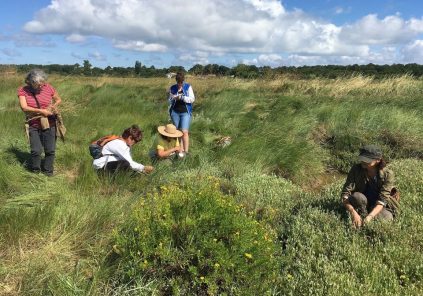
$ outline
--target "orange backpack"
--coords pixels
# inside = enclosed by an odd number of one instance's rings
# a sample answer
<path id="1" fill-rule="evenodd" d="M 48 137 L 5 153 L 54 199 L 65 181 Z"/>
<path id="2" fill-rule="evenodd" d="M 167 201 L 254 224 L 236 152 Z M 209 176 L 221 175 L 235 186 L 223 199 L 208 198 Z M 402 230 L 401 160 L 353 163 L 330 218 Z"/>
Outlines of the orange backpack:
<path id="1" fill-rule="evenodd" d="M 109 135 L 101 138 L 92 142 L 89 147 L 90 155 L 95 159 L 97 159 L 103 156 L 102 151 L 103 147 L 109 142 L 116 139 L 122 139 L 122 137 L 120 136 L 113 135 Z"/>

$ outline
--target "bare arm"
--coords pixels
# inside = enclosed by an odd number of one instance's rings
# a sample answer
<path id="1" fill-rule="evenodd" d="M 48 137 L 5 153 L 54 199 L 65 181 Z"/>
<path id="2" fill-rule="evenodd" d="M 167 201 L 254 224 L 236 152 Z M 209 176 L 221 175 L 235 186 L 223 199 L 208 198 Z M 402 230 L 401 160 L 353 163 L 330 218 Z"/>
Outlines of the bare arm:
<path id="1" fill-rule="evenodd" d="M 343 201 L 344 206 L 348 212 L 349 212 L 354 226 L 357 227 L 361 227 L 363 223 L 363 222 L 360 216 L 351 204 L 349 203 L 348 198 L 344 198 Z"/>
<path id="2" fill-rule="evenodd" d="M 380 204 L 377 204 L 373 209 L 366 217 L 364 221 L 366 223 L 368 223 L 369 222 L 383 210 L 384 206 Z"/>
<path id="3" fill-rule="evenodd" d="M 165 158 L 169 156 L 173 153 L 180 151 L 182 149 L 179 147 L 175 147 L 167 150 L 161 149 L 156 149 L 156 153 L 159 158 Z"/>
<path id="4" fill-rule="evenodd" d="M 31 112 L 39 115 L 48 116 L 52 115 L 52 112 L 48 111 L 50 110 L 35 108 L 28 106 L 26 100 L 25 96 L 19 96 L 20 108 L 21 106 L 22 111 L 27 112 Z"/>
<path id="5" fill-rule="evenodd" d="M 58 93 L 56 92 L 55 92 L 52 98 L 53 99 L 53 103 L 52 108 L 54 111 L 60 103 L 61 105 L 62 100 Z"/>

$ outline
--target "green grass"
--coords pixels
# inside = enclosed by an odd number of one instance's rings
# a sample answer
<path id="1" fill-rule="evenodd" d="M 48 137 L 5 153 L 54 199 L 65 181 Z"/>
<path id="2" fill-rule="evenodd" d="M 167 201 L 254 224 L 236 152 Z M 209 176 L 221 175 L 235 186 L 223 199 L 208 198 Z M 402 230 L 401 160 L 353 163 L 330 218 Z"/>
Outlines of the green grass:
<path id="1" fill-rule="evenodd" d="M 148 152 L 153 142 L 157 126 L 168 122 L 166 90 L 173 81 L 165 79 L 140 79 L 52 77 L 51 82 L 58 90 L 63 99 L 63 114 L 68 131 L 66 143 L 58 142 L 55 177 L 30 174 L 26 169 L 29 150 L 23 131 L 23 114 L 19 109 L 16 91 L 22 80 L 19 76 L 0 80 L 0 135 L 0 259 L 0 294 L 11 295 L 158 295 L 171 291 L 207 291 L 214 294 L 224 289 L 218 280 L 209 285 L 199 282 L 194 290 L 188 278 L 173 280 L 170 290 L 163 275 L 152 276 L 141 268 L 129 284 L 117 270 L 124 270 L 123 259 L 114 254 L 114 233 L 130 223 L 143 201 L 155 194 L 162 194 L 162 187 L 176 186 L 183 190 L 169 201 L 177 204 L 179 196 L 192 196 L 195 189 L 212 179 L 218 192 L 210 192 L 208 202 L 222 208 L 212 197 L 230 199 L 229 205 L 238 205 L 240 213 L 229 210 L 225 219 L 233 218 L 233 225 L 254 221 L 278 236 L 272 242 L 276 247 L 278 272 L 269 294 L 292 295 L 418 295 L 423 293 L 423 229 L 421 221 L 423 217 L 423 123 L 420 119 L 423 108 L 422 80 L 403 77 L 374 81 L 369 78 L 357 77 L 334 80 L 294 80 L 282 77 L 276 80 L 190 79 L 197 98 L 191 132 L 191 156 L 171 166 L 159 164 L 153 174 L 131 177 L 120 175 L 113 179 L 99 178 L 92 168 L 87 146 L 90 141 L 106 134 L 118 133 L 135 122 L 144 130 L 144 140 L 133 148 L 133 157 L 143 163 L 149 164 Z M 392 224 L 375 223 L 359 231 L 351 229 L 348 218 L 339 201 L 339 193 L 345 173 L 356 160 L 357 149 L 366 142 L 380 145 L 388 158 L 402 196 L 400 217 Z M 225 281 L 234 276 L 234 285 L 224 287 L 229 294 L 244 294 L 235 278 L 238 273 L 226 268 Z M 221 149 L 215 141 L 224 136 L 231 136 L 232 144 Z M 189 211 L 188 217 L 201 229 L 202 216 Z M 153 232 L 142 239 L 152 241 L 161 237 L 159 232 Z M 215 258 L 231 255 L 230 249 L 212 254 Z M 197 242 L 201 252 L 206 252 L 209 247 L 206 242 Z M 163 205 L 158 198 L 157 203 L 164 206 L 169 198 L 163 195 Z M 197 205 L 201 200 L 191 197 L 189 201 Z M 208 273 L 217 280 L 217 273 Z M 154 246 L 143 252 L 154 251 Z"/>

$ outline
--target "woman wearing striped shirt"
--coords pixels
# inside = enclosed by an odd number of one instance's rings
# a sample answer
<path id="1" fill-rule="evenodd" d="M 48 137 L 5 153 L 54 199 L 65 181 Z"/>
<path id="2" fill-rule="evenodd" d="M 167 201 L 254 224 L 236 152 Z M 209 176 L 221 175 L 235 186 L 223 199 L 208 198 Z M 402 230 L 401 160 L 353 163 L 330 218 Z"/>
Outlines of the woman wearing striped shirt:
<path id="1" fill-rule="evenodd" d="M 46 83 L 47 76 L 42 70 L 34 69 L 27 74 L 25 81 L 26 85 L 18 89 L 18 96 L 21 108 L 26 114 L 29 125 L 29 137 L 31 153 L 31 159 L 30 170 L 37 173 L 41 171 L 48 176 L 53 176 L 56 141 L 56 132 L 55 115 L 57 106 L 61 103 L 61 99 L 57 92 L 50 84 Z M 41 168 L 41 156 L 43 148 L 45 153 L 44 166 L 45 167 Z"/>

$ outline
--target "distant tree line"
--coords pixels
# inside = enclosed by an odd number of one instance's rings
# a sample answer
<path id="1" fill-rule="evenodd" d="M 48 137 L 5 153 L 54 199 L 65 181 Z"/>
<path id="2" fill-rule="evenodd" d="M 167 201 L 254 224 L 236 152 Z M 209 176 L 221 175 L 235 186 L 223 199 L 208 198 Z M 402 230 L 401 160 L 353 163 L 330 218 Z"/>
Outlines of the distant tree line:
<path id="1" fill-rule="evenodd" d="M 335 78 L 356 75 L 372 76 L 377 78 L 381 78 L 398 75 L 409 75 L 415 77 L 419 77 L 423 76 L 423 66 L 415 63 L 408 64 L 377 65 L 372 63 L 365 65 L 360 65 L 356 64 L 347 66 L 335 65 L 301 66 L 297 67 L 293 66 L 284 66 L 272 68 L 268 66 L 258 67 L 254 65 L 239 64 L 231 68 L 222 65 L 214 64 L 203 65 L 197 64 L 187 70 L 182 66 L 172 66 L 168 68 L 156 68 L 153 66 L 148 67 L 144 65 L 139 61 L 136 61 L 134 67 L 113 67 L 109 66 L 103 69 L 98 67 L 93 67 L 88 60 L 84 60 L 83 64 L 65 65 L 56 64 L 44 65 L 27 64 L 19 65 L 14 65 L 19 73 L 24 73 L 33 68 L 40 68 L 49 73 L 64 75 L 100 76 L 131 77 L 162 77 L 171 73 L 175 73 L 181 71 L 187 72 L 192 75 L 203 76 L 230 76 L 244 78 L 271 78 L 283 74 L 288 74 L 298 78 L 306 79 L 319 77 L 330 78 Z"/>

